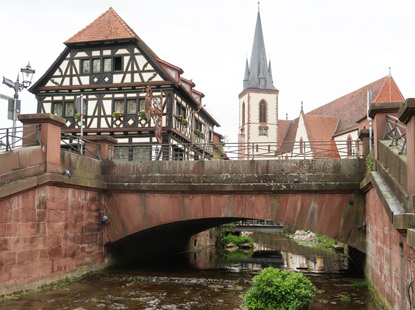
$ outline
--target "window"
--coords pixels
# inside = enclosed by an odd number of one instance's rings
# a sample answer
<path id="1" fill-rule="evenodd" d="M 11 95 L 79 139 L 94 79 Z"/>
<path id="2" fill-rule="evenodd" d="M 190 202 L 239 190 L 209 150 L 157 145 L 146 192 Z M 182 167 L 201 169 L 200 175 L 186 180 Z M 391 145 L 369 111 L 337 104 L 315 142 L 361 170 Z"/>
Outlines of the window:
<path id="1" fill-rule="evenodd" d="M 122 58 L 120 56 L 112 58 L 114 59 L 114 71 L 122 71 Z"/>
<path id="2" fill-rule="evenodd" d="M 127 102 L 127 114 L 137 114 L 137 103 L 136 99 L 128 99 Z"/>
<path id="3" fill-rule="evenodd" d="M 176 116 L 180 115 L 184 118 L 186 118 L 186 109 L 178 102 L 176 102 Z"/>
<path id="4" fill-rule="evenodd" d="M 265 123 L 267 118 L 266 103 L 263 101 L 260 102 L 259 111 L 259 122 L 261 123 Z"/>
<path id="5" fill-rule="evenodd" d="M 242 125 L 246 124 L 245 123 L 245 102 L 243 102 L 242 107 Z"/>
<path id="6" fill-rule="evenodd" d="M 63 110 L 63 103 L 54 103 L 53 108 L 53 113 L 58 116 L 62 116 Z"/>
<path id="7" fill-rule="evenodd" d="M 124 100 L 115 100 L 114 105 L 114 112 L 119 112 L 124 113 Z"/>
<path id="8" fill-rule="evenodd" d="M 104 58 L 103 63 L 103 72 L 107 73 L 112 71 L 112 67 L 111 69 L 112 63 L 111 58 Z"/>
<path id="9" fill-rule="evenodd" d="M 203 126 L 202 122 L 198 121 L 200 120 L 195 119 L 194 131 L 195 130 L 200 130 L 198 131 L 203 132 Z"/>
<path id="10" fill-rule="evenodd" d="M 173 160 L 177 160 L 180 161 L 184 160 L 184 151 L 183 149 L 178 147 L 174 147 L 173 150 Z"/>
<path id="11" fill-rule="evenodd" d="M 93 65 L 92 68 L 92 72 L 95 73 L 100 73 L 101 71 L 101 60 L 99 59 L 93 59 L 92 64 Z"/>
<path id="12" fill-rule="evenodd" d="M 82 74 L 89 74 L 90 72 L 90 60 L 88 59 L 84 59 L 86 60 L 82 60 Z"/>
<path id="13" fill-rule="evenodd" d="M 66 102 L 65 107 L 65 116 L 74 116 L 75 114 L 74 103 L 72 102 Z"/>
<path id="14" fill-rule="evenodd" d="M 133 160 L 136 161 L 147 161 L 151 160 L 152 151 L 151 146 L 139 146 L 133 148 Z"/>

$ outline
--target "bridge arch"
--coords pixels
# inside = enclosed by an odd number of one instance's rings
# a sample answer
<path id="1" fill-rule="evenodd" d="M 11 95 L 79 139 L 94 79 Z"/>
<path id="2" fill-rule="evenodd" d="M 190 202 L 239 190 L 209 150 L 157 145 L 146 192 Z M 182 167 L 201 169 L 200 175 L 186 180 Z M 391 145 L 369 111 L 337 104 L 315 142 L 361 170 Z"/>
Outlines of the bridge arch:
<path id="1" fill-rule="evenodd" d="M 243 219 L 255 219 L 275 221 L 320 233 L 347 244 L 363 252 L 365 251 L 362 235 L 363 231 L 357 228 L 363 217 L 363 197 L 356 193 L 291 193 L 287 194 L 269 193 L 162 193 L 117 192 L 108 195 L 105 204 L 110 220 L 110 224 L 106 226 L 108 241 L 106 246 L 116 248 L 120 245 L 129 248 L 128 243 L 137 238 L 146 244 L 142 246 L 153 246 L 158 242 L 167 242 L 173 246 L 174 242 L 170 237 L 176 235 L 189 237 L 204 230 L 226 223 Z"/>

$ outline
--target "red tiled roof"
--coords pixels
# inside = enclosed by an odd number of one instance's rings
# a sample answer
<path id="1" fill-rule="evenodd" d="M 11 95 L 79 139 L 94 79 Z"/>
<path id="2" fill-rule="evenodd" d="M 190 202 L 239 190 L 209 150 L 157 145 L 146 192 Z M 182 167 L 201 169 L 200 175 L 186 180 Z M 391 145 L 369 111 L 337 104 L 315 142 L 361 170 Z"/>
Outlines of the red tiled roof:
<path id="1" fill-rule="evenodd" d="M 357 128 L 357 121 L 366 115 L 367 111 L 367 91 L 372 90 L 372 102 L 377 103 L 385 101 L 398 101 L 396 102 L 405 101 L 395 82 L 392 77 L 386 76 L 353 92 L 348 94 L 307 113 L 309 115 L 338 116 L 340 119 L 339 125 L 337 129 L 337 133 Z"/>
<path id="2" fill-rule="evenodd" d="M 382 88 L 379 92 L 377 96 L 373 98 L 372 102 L 374 103 L 391 102 L 405 102 L 405 99 L 399 89 L 396 83 L 392 77 L 386 79 Z"/>
<path id="3" fill-rule="evenodd" d="M 333 138 L 333 134 L 337 127 L 339 121 L 339 117 L 335 116 L 306 115 L 305 115 L 304 114 L 304 119 L 308 137 L 310 141 L 314 159 L 315 158 L 322 157 L 330 157 L 337 158 L 339 157 L 337 149 L 336 144 Z"/>
<path id="4" fill-rule="evenodd" d="M 134 38 L 137 36 L 134 32 L 121 18 L 115 11 L 111 7 L 91 23 L 76 34 L 64 43 L 75 43 L 97 41 L 101 41 L 117 39 L 121 39 Z"/>
<path id="5" fill-rule="evenodd" d="M 146 53 L 157 59 L 157 56 L 125 22 L 116 12 L 111 6 L 110 8 L 91 23 L 76 34 L 63 43 L 70 44 L 105 41 L 112 40 L 132 39 L 138 41 L 140 47 L 144 49 Z"/>
<path id="6" fill-rule="evenodd" d="M 278 120 L 278 134 L 277 141 L 279 142 L 284 140 L 288 130 L 290 127 L 290 125 L 295 121 L 291 120 Z"/>
<path id="7" fill-rule="evenodd" d="M 284 136 L 282 140 L 281 139 L 282 143 L 279 146 L 279 150 L 283 153 L 292 151 L 294 144 L 298 127 L 299 118 L 295 118 L 297 119 L 292 120 L 286 132 L 285 138 Z"/>

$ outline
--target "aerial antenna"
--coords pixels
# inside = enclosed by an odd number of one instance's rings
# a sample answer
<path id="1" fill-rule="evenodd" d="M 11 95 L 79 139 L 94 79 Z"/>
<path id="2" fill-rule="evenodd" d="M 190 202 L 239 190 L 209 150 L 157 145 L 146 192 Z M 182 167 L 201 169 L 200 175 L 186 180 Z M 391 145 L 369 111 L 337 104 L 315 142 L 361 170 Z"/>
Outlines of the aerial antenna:
<path id="1" fill-rule="evenodd" d="M 391 77 L 391 67 L 387 68 L 389 69 L 389 77 Z"/>

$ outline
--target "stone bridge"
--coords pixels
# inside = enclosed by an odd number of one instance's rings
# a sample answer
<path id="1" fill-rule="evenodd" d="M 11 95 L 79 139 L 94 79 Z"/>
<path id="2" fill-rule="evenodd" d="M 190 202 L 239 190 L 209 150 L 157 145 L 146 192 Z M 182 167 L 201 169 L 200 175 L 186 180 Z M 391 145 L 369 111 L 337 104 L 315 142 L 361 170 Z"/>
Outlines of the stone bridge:
<path id="1" fill-rule="evenodd" d="M 330 236 L 364 252 L 365 246 L 363 235 L 365 230 L 359 229 L 363 220 L 364 205 L 363 196 L 359 192 L 364 170 L 364 161 L 353 159 L 329 159 L 325 160 L 255 161 L 195 161 L 159 162 L 110 162 L 103 168 L 107 189 L 105 200 L 106 209 L 111 221 L 106 230 L 109 241 L 114 244 L 127 238 L 128 248 L 132 238 L 139 238 L 142 245 L 147 240 L 154 242 L 155 238 L 164 245 L 179 246 L 176 241 L 187 241 L 191 235 L 222 224 L 242 219 L 258 219 L 276 221 L 304 228 Z M 152 238 L 140 238 L 144 235 Z M 121 251 L 118 247 L 116 253 Z"/>
<path id="2" fill-rule="evenodd" d="M 370 110 L 373 121 L 375 171 L 366 171 L 364 161 L 356 159 L 273 160 L 266 161 L 122 162 L 110 160 L 110 145 L 116 141 L 108 136 L 97 136 L 90 138 L 100 145 L 100 160 L 61 150 L 60 129 L 65 120 L 53 115 L 20 115 L 21 121 L 26 124 L 40 124 L 40 146 L 27 146 L 11 152 L 0 153 L 0 284 L 0 294 L 25 289 L 105 266 L 114 258 L 121 259 L 153 255 L 155 250 L 173 251 L 184 247 L 191 235 L 221 224 L 242 219 L 255 219 L 276 221 L 322 233 L 345 243 L 365 254 L 366 275 L 372 287 L 386 305 L 393 309 L 408 308 L 409 301 L 407 293 L 415 276 L 415 157 L 415 100 L 409 100 L 404 104 L 386 103 Z M 407 155 L 401 155 L 385 141 L 381 141 L 385 127 L 385 116 L 390 113 L 397 115 L 406 125 Z M 100 222 L 105 214 L 109 219 L 105 225 Z M 84 145 L 87 150 L 92 146 Z"/>

